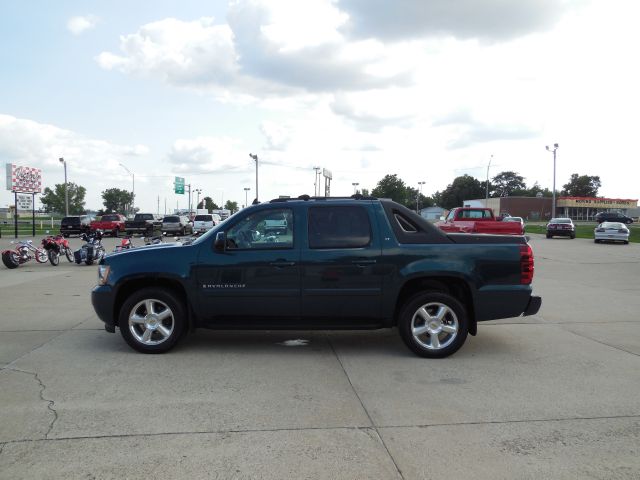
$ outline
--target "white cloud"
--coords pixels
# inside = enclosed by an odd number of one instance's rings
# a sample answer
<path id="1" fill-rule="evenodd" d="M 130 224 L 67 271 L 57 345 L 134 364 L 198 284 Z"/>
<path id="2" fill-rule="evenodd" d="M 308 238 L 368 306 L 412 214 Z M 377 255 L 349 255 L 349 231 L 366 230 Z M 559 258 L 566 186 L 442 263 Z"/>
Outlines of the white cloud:
<path id="1" fill-rule="evenodd" d="M 101 203 L 100 192 L 109 186 L 110 182 L 117 185 L 123 184 L 120 188 L 127 188 L 129 176 L 119 164 L 123 163 L 133 170 L 138 163 L 149 153 L 149 148 L 143 145 L 120 145 L 104 140 L 88 138 L 72 131 L 26 119 L 21 119 L 8 115 L 0 114 L 0 156 L 8 163 L 13 163 L 42 169 L 44 186 L 50 186 L 63 181 L 63 172 L 58 159 L 64 157 L 68 165 L 69 180 L 87 187 L 87 203 L 89 207 L 98 207 Z M 1 204 L 9 202 L 10 193 L 3 190 Z"/>
<path id="2" fill-rule="evenodd" d="M 70 18 L 67 23 L 67 28 L 71 33 L 75 35 L 79 35 L 83 33 L 88 30 L 95 28 L 99 20 L 99 18 L 94 15 L 88 15 L 84 16 L 75 16 Z"/>

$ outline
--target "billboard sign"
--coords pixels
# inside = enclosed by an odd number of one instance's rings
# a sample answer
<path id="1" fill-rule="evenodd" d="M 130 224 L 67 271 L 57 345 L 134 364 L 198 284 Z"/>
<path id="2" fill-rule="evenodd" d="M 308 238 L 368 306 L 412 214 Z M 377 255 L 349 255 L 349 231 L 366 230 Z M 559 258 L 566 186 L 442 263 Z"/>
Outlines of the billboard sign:
<path id="1" fill-rule="evenodd" d="M 20 166 L 13 164 L 6 164 L 6 174 L 7 190 L 14 192 L 29 193 L 41 193 L 42 189 L 42 172 L 40 169 L 26 166 Z"/>

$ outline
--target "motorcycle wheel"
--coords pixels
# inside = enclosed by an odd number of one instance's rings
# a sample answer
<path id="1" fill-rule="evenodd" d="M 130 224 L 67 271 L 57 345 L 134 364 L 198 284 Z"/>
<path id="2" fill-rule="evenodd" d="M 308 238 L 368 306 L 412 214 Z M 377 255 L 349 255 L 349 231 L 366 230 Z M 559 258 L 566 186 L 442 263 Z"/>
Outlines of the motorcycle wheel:
<path id="1" fill-rule="evenodd" d="M 46 251 L 39 249 L 35 252 L 35 258 L 38 263 L 46 263 L 48 260 L 48 256 Z"/>
<path id="2" fill-rule="evenodd" d="M 5 266 L 10 269 L 14 269 L 18 267 L 20 263 L 18 254 L 16 252 L 9 250 L 2 252 L 2 260 Z"/>
<path id="3" fill-rule="evenodd" d="M 60 257 L 59 253 L 58 253 L 53 250 L 49 250 L 48 253 L 48 258 L 50 263 L 54 266 L 58 266 L 59 262 L 59 257 Z"/>
<path id="4" fill-rule="evenodd" d="M 68 262 L 73 263 L 74 261 L 73 254 L 70 248 L 65 248 L 65 255 L 68 261 Z"/>

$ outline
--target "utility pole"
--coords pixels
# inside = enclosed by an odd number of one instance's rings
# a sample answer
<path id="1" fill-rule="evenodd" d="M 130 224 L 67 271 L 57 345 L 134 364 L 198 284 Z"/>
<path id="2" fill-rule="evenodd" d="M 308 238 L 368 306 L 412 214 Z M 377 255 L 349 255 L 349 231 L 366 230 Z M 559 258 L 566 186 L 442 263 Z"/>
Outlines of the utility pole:
<path id="1" fill-rule="evenodd" d="M 199 208 L 200 201 L 199 203 L 200 194 L 202 191 L 202 189 L 195 189 L 194 191 L 196 192 L 197 196 L 196 210 L 197 209 Z"/>
<path id="2" fill-rule="evenodd" d="M 69 216 L 69 211 L 68 192 L 67 171 L 67 166 L 66 161 L 61 156 L 58 161 L 63 164 L 64 168 L 64 172 L 65 196 L 65 216 Z M 17 206 L 16 208 L 16 216 L 17 214 Z"/>
<path id="3" fill-rule="evenodd" d="M 418 182 L 419 188 L 417 194 L 416 209 L 416 213 L 420 214 L 420 198 L 422 194 L 422 187 L 425 183 L 424 181 L 420 181 Z"/>
<path id="4" fill-rule="evenodd" d="M 314 171 L 315 171 L 314 176 L 314 196 L 319 196 L 319 189 L 318 180 L 320 175 L 321 167 L 313 167 Z"/>
<path id="5" fill-rule="evenodd" d="M 250 188 L 248 187 L 244 187 L 245 195 L 245 209 L 248 205 L 248 191 L 250 191 Z"/>
<path id="6" fill-rule="evenodd" d="M 135 215 L 135 175 L 124 165 L 120 163 L 119 165 L 125 169 L 132 177 L 132 194 L 131 213 Z"/>
<path id="7" fill-rule="evenodd" d="M 559 147 L 559 143 L 554 143 L 552 150 L 549 146 L 546 146 L 546 150 L 553 153 L 553 183 L 552 212 L 552 217 L 550 218 L 555 218 L 556 214 L 556 152 Z"/>
<path id="8" fill-rule="evenodd" d="M 191 220 L 192 218 L 192 212 L 191 193 L 191 184 L 189 184 L 187 185 L 188 189 L 188 215 Z"/>
<path id="9" fill-rule="evenodd" d="M 357 192 L 357 186 L 359 186 L 359 183 L 357 182 L 353 182 L 352 185 L 354 188 L 354 196 Z"/>
<path id="10" fill-rule="evenodd" d="M 486 192 L 485 203 L 485 207 L 488 207 L 489 189 L 489 169 L 493 158 L 493 154 L 491 154 L 489 162 L 487 167 L 486 184 Z"/>
<path id="11" fill-rule="evenodd" d="M 250 152 L 249 156 L 255 161 L 256 169 L 256 190 L 255 188 L 256 196 L 256 200 L 257 202 L 259 197 L 258 194 L 258 155 L 256 154 L 251 154 Z"/>

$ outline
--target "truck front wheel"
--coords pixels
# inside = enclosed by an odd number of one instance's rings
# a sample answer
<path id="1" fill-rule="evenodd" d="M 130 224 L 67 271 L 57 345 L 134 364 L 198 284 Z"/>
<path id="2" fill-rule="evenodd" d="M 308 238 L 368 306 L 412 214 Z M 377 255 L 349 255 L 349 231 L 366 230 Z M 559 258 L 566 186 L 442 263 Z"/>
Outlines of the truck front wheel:
<path id="1" fill-rule="evenodd" d="M 164 353 L 173 348 L 181 337 L 186 321 L 186 312 L 184 304 L 173 291 L 163 288 L 145 288 L 132 293 L 124 303 L 120 311 L 118 324 L 123 337 L 130 346 L 141 353 Z"/>
<path id="2" fill-rule="evenodd" d="M 468 334 L 468 320 L 466 310 L 462 303 L 452 296 L 446 293 L 436 292 L 422 292 L 411 297 L 402 309 L 398 321 L 398 327 L 404 343 L 417 355 L 427 358 L 443 358 L 455 353 L 464 343 Z"/>

